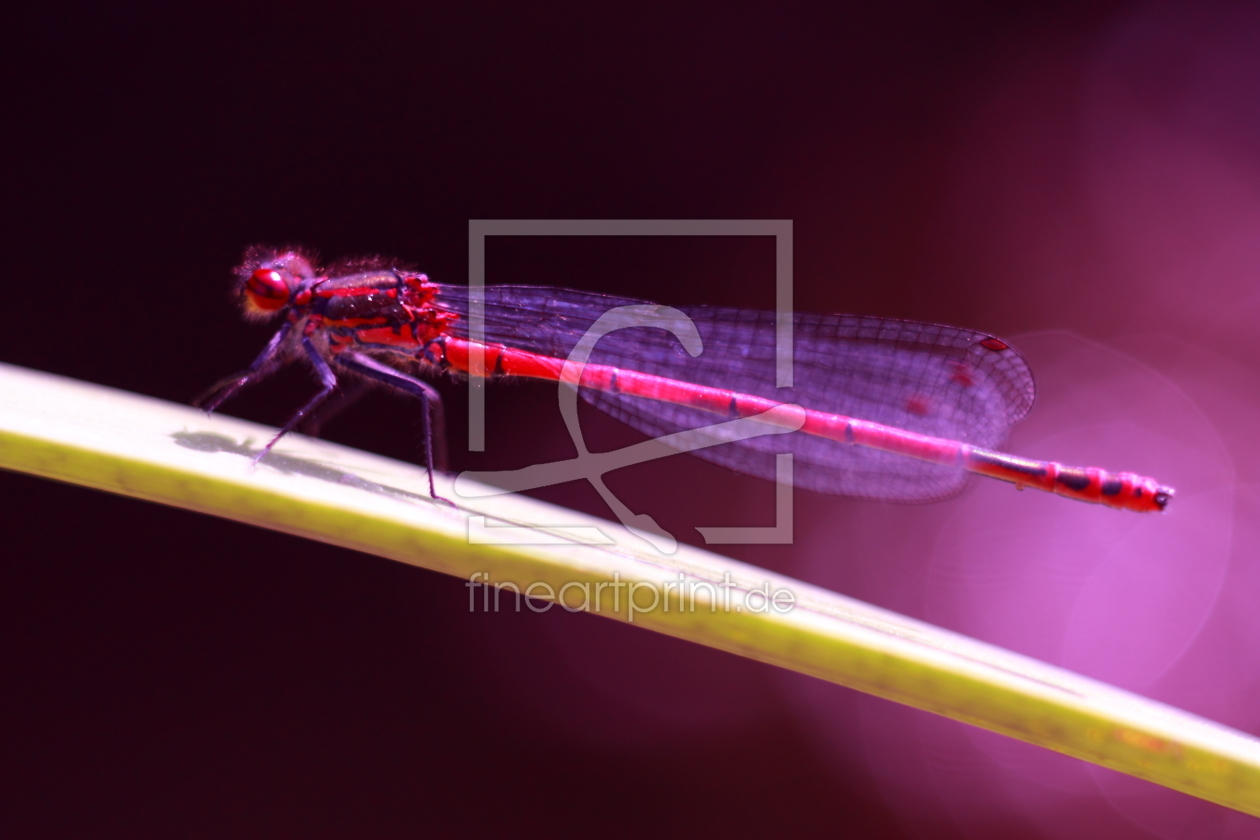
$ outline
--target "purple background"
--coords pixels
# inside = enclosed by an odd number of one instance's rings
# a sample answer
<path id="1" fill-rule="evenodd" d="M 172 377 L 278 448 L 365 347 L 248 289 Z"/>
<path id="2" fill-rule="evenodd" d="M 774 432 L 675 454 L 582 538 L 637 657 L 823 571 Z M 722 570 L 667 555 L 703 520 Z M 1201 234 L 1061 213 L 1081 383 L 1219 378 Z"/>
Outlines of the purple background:
<path id="1" fill-rule="evenodd" d="M 413 261 L 442 283 L 466 280 L 468 218 L 793 218 L 797 307 L 955 323 L 1011 338 L 1034 366 L 1040 401 L 1008 446 L 1019 454 L 1149 473 L 1179 489 L 1168 516 L 1132 516 L 985 482 L 938 506 L 886 506 L 798 494 L 795 546 L 732 549 L 733 555 L 1078 671 L 1249 731 L 1260 730 L 1257 410 L 1260 405 L 1260 283 L 1260 12 L 1247 3 L 861 3 L 462 6 L 164 4 L 92 11 L 35 3 L 9 18 L 4 63 L 4 360 L 185 403 L 258 352 L 267 331 L 240 322 L 227 297 L 228 271 L 250 242 L 305 242 L 334 257 L 374 251 Z M 13 836 L 775 836 L 805 829 L 858 838 L 1240 838 L 1260 835 L 1256 820 L 1055 754 L 807 678 L 586 615 L 469 613 L 462 581 L 245 526 L 17 475 L 1 474 L 5 554 L 0 567 L 0 768 L 7 779 L 0 819 Z M 566 285 L 677 303 L 773 306 L 773 241 L 733 239 L 490 240 L 487 281 Z M 770 524 L 773 487 L 682 457 L 610 476 L 619 498 L 694 543 L 696 526 Z M 451 453 L 457 468 L 507 468 L 572 454 L 550 387 L 520 383 L 491 390 L 486 454 Z M 416 426 L 405 403 L 380 393 L 327 429 L 332 440 L 414 459 Z M 229 405 L 231 413 L 280 423 L 313 386 L 293 371 Z M 623 446 L 637 435 L 591 410 L 582 415 L 593 448 Z M 606 517 L 593 489 L 572 484 L 539 495 Z M 453 429 L 466 425 L 463 388 L 444 383 Z"/>

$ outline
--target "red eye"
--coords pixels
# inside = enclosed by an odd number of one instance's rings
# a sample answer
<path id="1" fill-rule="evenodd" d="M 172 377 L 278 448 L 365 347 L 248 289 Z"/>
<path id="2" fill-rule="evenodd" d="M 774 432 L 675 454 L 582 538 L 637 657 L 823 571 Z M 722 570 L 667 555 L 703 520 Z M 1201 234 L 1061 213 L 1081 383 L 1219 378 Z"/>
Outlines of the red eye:
<path id="1" fill-rule="evenodd" d="M 274 269 L 260 269 L 253 272 L 246 282 L 244 291 L 249 305 L 254 309 L 265 312 L 273 312 L 281 309 L 288 304 L 290 297 L 290 290 L 281 273 Z"/>

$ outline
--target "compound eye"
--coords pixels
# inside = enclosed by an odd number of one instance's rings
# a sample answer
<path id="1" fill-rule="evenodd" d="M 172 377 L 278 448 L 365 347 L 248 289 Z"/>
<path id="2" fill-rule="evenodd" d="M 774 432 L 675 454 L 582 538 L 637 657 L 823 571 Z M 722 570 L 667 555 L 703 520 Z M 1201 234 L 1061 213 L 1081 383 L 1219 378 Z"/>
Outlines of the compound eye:
<path id="1" fill-rule="evenodd" d="M 246 299 L 251 308 L 261 312 L 275 312 L 286 306 L 290 299 L 290 290 L 282 274 L 275 269 L 266 269 L 260 268 L 253 272 L 246 282 L 244 289 Z"/>

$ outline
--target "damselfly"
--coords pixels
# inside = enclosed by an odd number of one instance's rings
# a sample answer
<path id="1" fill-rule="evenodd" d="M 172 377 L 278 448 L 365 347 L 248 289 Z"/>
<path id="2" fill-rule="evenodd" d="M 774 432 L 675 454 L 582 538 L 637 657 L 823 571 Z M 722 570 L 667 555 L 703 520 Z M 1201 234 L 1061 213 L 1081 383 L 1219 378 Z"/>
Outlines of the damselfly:
<path id="1" fill-rule="evenodd" d="M 703 306 L 679 309 L 698 331 L 703 351 L 694 357 L 665 331 L 642 326 L 616 330 L 600 337 L 579 375 L 582 397 L 652 438 L 712 424 L 719 418 L 782 418 L 784 405 L 798 406 L 793 434 L 749 438 L 693 451 L 695 455 L 743 473 L 774 480 L 776 451 L 794 455 L 794 486 L 848 497 L 907 502 L 940 500 L 958 492 L 971 472 L 1083 501 L 1140 512 L 1164 510 L 1174 491 L 1137 474 L 1025 459 L 997 452 L 1011 425 L 1028 414 L 1034 399 L 1034 382 L 1025 360 L 1001 338 L 960 328 L 875 317 L 798 314 L 792 320 L 792 388 L 776 386 L 777 313 Z M 417 374 L 441 373 L 562 380 L 566 360 L 599 317 L 619 306 L 643 306 L 642 301 L 558 288 L 503 285 L 478 289 L 433 283 L 425 275 L 378 257 L 344 262 L 321 270 L 303 250 L 253 247 L 237 271 L 239 297 L 247 317 L 278 320 L 281 326 L 249 369 L 219 383 L 201 403 L 211 411 L 241 388 L 298 359 L 312 366 L 321 382 L 321 390 L 288 421 L 263 452 L 317 411 L 339 389 L 341 375 L 382 384 L 420 399 L 425 460 L 431 479 L 442 414 L 438 393 Z M 475 342 L 469 329 L 475 293 L 484 314 L 484 339 Z"/>

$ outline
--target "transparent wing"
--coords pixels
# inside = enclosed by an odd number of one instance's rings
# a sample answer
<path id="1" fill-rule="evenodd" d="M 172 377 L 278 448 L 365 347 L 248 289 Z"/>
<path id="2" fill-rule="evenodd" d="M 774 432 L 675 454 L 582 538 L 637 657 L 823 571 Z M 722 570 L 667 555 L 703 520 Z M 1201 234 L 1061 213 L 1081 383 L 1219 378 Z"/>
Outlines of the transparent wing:
<path id="1" fill-rule="evenodd" d="M 1001 446 L 1011 425 L 1028 414 L 1035 392 L 1031 371 L 1015 350 L 989 335 L 953 327 L 863 316 L 797 314 L 793 321 L 793 387 L 776 388 L 776 313 L 715 307 L 679 307 L 697 327 L 704 351 L 692 358 L 674 337 L 660 329 L 636 327 L 618 330 L 599 339 L 590 362 L 726 389 L 990 448 Z M 868 499 L 914 502 L 937 500 L 958 492 L 967 479 L 962 470 L 796 433 L 762 437 L 693 451 L 694 455 L 744 473 L 773 480 L 775 452 L 793 453 L 796 486 L 821 492 Z M 486 340 L 549 356 L 565 358 L 598 317 L 611 308 L 643 301 L 545 287 L 493 286 L 485 288 Z M 583 398 L 652 438 L 722 422 L 725 418 L 704 411 L 638 397 L 582 389 Z M 466 315 L 468 290 L 461 287 L 442 287 L 442 303 Z M 456 331 L 466 335 L 467 320 L 463 317 Z"/>

